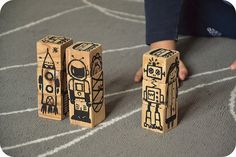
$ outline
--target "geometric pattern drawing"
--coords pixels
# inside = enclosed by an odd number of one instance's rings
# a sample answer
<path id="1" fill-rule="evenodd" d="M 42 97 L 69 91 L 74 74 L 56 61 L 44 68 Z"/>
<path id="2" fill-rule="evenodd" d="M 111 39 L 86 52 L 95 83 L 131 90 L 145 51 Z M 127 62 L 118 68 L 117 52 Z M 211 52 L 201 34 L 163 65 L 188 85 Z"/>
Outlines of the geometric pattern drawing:
<path id="1" fill-rule="evenodd" d="M 103 79 L 102 62 L 102 58 L 100 54 L 98 53 L 94 56 L 93 56 L 91 64 L 92 64 L 91 67 L 92 85 L 92 107 L 95 112 L 99 112 L 102 107 L 103 103 L 104 96 Z"/>
<path id="2" fill-rule="evenodd" d="M 92 101 L 93 99 L 92 107 L 95 112 L 99 112 L 102 107 L 103 103 L 104 95 L 103 80 L 103 72 L 102 72 L 95 78 L 96 77 L 92 77 Z"/>

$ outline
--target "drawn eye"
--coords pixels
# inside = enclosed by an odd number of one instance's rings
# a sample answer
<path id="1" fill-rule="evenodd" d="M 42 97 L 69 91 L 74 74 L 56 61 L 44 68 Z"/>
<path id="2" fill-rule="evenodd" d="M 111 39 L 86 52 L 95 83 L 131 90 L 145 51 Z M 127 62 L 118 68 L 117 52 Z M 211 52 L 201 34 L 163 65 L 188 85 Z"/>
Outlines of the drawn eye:
<path id="1" fill-rule="evenodd" d="M 154 72 L 153 68 L 149 68 L 149 73 L 151 74 L 155 73 Z"/>
<path id="2" fill-rule="evenodd" d="M 156 75 L 160 75 L 160 70 L 157 69 L 156 71 Z"/>

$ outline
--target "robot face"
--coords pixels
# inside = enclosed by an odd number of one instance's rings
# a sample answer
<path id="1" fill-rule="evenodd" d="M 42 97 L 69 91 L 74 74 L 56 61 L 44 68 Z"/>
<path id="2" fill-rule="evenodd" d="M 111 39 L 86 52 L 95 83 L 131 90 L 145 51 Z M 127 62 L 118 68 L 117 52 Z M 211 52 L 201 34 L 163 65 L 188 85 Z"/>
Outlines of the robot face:
<path id="1" fill-rule="evenodd" d="M 147 76 L 153 78 L 161 80 L 162 78 L 162 67 L 155 66 L 151 65 L 148 65 L 147 68 Z"/>
<path id="2" fill-rule="evenodd" d="M 68 67 L 68 71 L 70 76 L 78 80 L 85 80 L 87 76 L 87 71 L 84 63 L 80 60 L 73 60 L 69 63 Z"/>

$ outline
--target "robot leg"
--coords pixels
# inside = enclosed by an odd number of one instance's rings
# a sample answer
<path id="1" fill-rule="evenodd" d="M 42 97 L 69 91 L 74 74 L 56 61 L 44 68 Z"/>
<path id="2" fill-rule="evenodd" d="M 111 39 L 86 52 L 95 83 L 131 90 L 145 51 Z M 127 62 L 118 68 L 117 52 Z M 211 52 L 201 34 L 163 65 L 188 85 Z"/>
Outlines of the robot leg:
<path id="1" fill-rule="evenodd" d="M 151 125 L 151 113 L 150 106 L 151 106 L 148 102 L 146 113 L 145 122 L 144 123 L 144 127 L 150 127 Z M 148 122 L 149 119 L 149 124 Z"/>
<path id="2" fill-rule="evenodd" d="M 158 123 L 159 124 L 155 126 L 157 127 L 155 128 L 161 130 L 163 129 L 161 125 L 161 118 L 160 113 L 158 109 L 160 108 L 157 106 L 155 112 L 155 120 L 156 124 Z"/>

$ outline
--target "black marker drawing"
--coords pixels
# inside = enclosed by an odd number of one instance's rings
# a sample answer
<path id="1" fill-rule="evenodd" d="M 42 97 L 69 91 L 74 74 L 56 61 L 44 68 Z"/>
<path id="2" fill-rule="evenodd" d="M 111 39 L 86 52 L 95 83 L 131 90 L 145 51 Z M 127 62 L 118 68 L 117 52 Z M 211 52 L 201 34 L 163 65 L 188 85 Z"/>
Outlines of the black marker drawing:
<path id="1" fill-rule="evenodd" d="M 69 110 L 69 98 L 67 92 L 67 78 L 66 63 L 66 55 L 64 52 L 64 55 L 62 59 L 62 64 L 64 68 L 62 70 L 62 75 L 61 80 L 63 83 L 62 88 L 61 86 L 63 97 L 63 112 L 65 116 L 68 114 Z"/>
<path id="2" fill-rule="evenodd" d="M 145 120 L 144 125 L 144 126 L 153 129 L 163 130 L 163 128 L 161 122 L 160 114 L 159 109 L 159 105 L 165 103 L 165 98 L 163 94 L 161 93 L 161 89 L 157 87 L 153 84 L 153 86 L 146 86 L 146 87 L 143 94 L 144 97 L 142 98 L 148 103 L 147 107 Z M 153 109 L 155 110 L 154 112 L 152 111 Z"/>
<path id="3" fill-rule="evenodd" d="M 56 75 L 56 71 L 54 62 L 47 48 L 46 56 L 45 56 L 41 71 L 41 74 L 38 79 L 39 91 L 40 89 L 42 93 L 41 104 L 42 104 L 41 111 L 43 114 L 48 113 L 54 113 L 55 115 L 58 114 L 57 101 L 57 95 L 59 92 L 59 80 Z"/>
<path id="4" fill-rule="evenodd" d="M 88 71 L 86 67 L 86 66 L 82 60 L 84 58 L 80 59 L 81 60 L 75 59 L 71 60 L 68 65 L 68 74 L 69 74 L 71 78 L 68 83 L 69 97 L 70 101 L 74 106 L 74 114 L 71 118 L 75 120 L 91 123 L 90 114 L 90 109 L 91 105 L 90 94 L 91 94 L 90 85 L 88 81 L 87 82 Z"/>
<path id="5" fill-rule="evenodd" d="M 59 44 L 63 44 L 69 41 L 71 39 L 65 38 L 67 37 L 57 36 L 49 36 L 45 37 L 43 40 L 42 38 L 42 42 L 47 43 Z"/>
<path id="6" fill-rule="evenodd" d="M 167 58 L 175 54 L 176 53 L 178 53 L 176 51 L 172 51 L 164 49 L 156 49 L 158 50 L 154 50 L 149 53 L 152 55 L 154 55 L 158 57 L 162 57 Z"/>
<path id="7" fill-rule="evenodd" d="M 95 112 L 99 112 L 102 107 L 103 103 L 104 95 L 103 80 L 102 63 L 102 58 L 100 54 L 98 53 L 92 58 L 91 67 L 92 85 L 92 105 L 93 109 Z M 101 72 L 100 74 L 98 73 Z"/>
<path id="8" fill-rule="evenodd" d="M 163 78 L 164 76 L 165 78 L 165 72 L 163 72 L 163 68 L 161 66 L 157 66 L 159 65 L 159 61 L 158 63 L 157 59 L 151 58 L 148 63 L 146 69 L 144 67 L 144 73 L 146 73 L 146 76 L 150 78 L 155 79 L 162 80 Z"/>
<path id="9" fill-rule="evenodd" d="M 58 48 L 57 47 L 53 47 L 53 49 L 52 53 L 57 53 L 58 52 Z"/>
<path id="10" fill-rule="evenodd" d="M 167 93 L 167 102 L 169 109 L 170 116 L 168 118 L 167 115 L 167 109 L 166 112 L 166 123 L 169 130 L 170 126 L 173 127 L 174 123 L 174 121 L 176 118 L 176 100 L 178 96 L 178 79 L 179 63 L 178 58 L 176 58 L 174 63 L 172 63 L 168 71 L 166 82 L 168 84 Z"/>
<path id="11" fill-rule="evenodd" d="M 79 51 L 88 51 L 89 52 L 94 49 L 98 47 L 99 45 L 94 43 L 88 42 L 82 42 L 84 43 L 79 43 L 73 46 L 73 49 L 75 49 Z"/>

